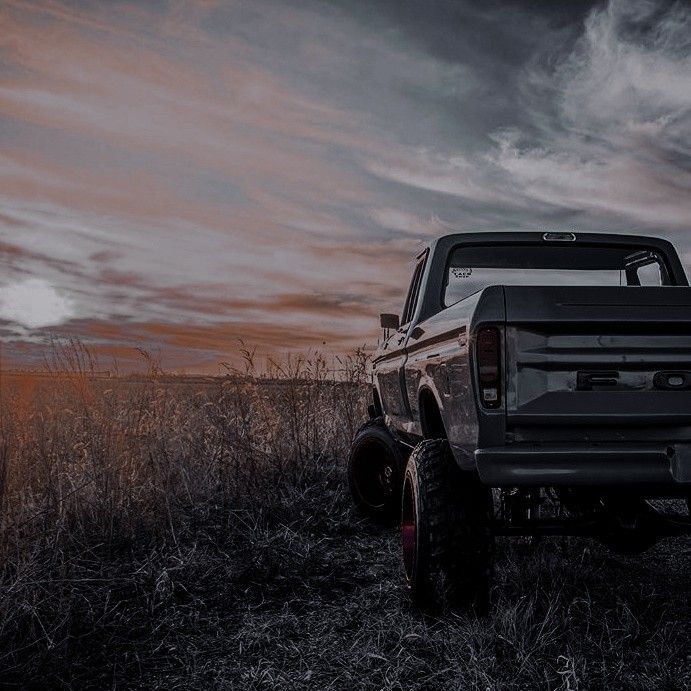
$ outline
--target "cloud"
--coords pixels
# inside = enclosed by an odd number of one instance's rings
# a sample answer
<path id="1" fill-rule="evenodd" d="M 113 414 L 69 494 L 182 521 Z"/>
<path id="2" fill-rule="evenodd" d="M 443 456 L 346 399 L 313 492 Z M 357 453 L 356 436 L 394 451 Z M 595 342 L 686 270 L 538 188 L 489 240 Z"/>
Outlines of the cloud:
<path id="1" fill-rule="evenodd" d="M 611 0 L 607 6 L 591 13 L 585 23 L 584 33 L 573 51 L 557 70 L 557 81 L 561 84 L 560 105 L 563 117 L 576 128 L 602 136 L 616 137 L 626 133 L 638 134 L 642 131 L 659 137 L 681 125 L 689 125 L 688 117 L 691 104 L 691 10 L 681 3 L 665 6 L 649 0 Z"/>
<path id="2" fill-rule="evenodd" d="M 612 0 L 607 6 L 594 8 L 585 20 L 582 34 L 565 54 L 548 41 L 544 53 L 538 52 L 516 76 L 522 96 L 515 124 L 487 133 L 488 146 L 481 152 L 444 148 L 424 149 L 402 146 L 387 153 L 384 159 L 369 159 L 369 171 L 385 179 L 413 188 L 456 198 L 467 206 L 472 204 L 475 221 L 482 227 L 484 218 L 500 209 L 515 227 L 552 220 L 553 215 L 564 211 L 571 224 L 575 213 L 586 227 L 637 227 L 668 231 L 675 235 L 686 228 L 691 214 L 691 152 L 688 143 L 691 132 L 691 54 L 689 44 L 691 10 L 680 4 L 667 7 L 645 0 Z"/>
<path id="3" fill-rule="evenodd" d="M 606 6 L 592 10 L 585 22 L 583 34 L 570 52 L 549 69 L 531 69 L 523 75 L 526 98 L 539 103 L 546 93 L 551 100 L 550 108 L 543 106 L 539 114 L 527 108 L 542 129 L 539 144 L 531 143 L 531 136 L 516 130 L 496 135 L 498 148 L 489 159 L 512 178 L 527 197 L 588 211 L 604 218 L 615 216 L 653 228 L 686 229 L 691 209 L 691 182 L 689 138 L 691 131 L 691 55 L 688 37 L 691 33 L 691 10 L 683 4 L 664 5 L 648 0 L 611 0 Z M 552 118 L 539 117 L 546 111 L 554 113 Z"/>
<path id="4" fill-rule="evenodd" d="M 673 238 L 689 257 L 688 220 L 691 207 L 689 8 L 685 5 L 639 0 L 598 3 L 478 3 L 441 0 L 420 11 L 418 2 L 382 0 L 365 5 L 344 2 L 174 3 L 76 3 L 7 1 L 0 10 L 0 269 L 7 285 L 40 277 L 70 304 L 62 331 L 88 339 L 104 353 L 141 341 L 172 349 L 171 362 L 201 366 L 227 354 L 222 339 L 255 338 L 267 348 L 297 349 L 326 341 L 333 350 L 377 339 L 376 312 L 400 310 L 413 255 L 426 239 L 453 230 L 573 229 L 651 232 Z M 15 317 L 5 319 L 0 337 L 18 351 L 22 342 L 37 348 L 46 330 L 28 333 Z"/>

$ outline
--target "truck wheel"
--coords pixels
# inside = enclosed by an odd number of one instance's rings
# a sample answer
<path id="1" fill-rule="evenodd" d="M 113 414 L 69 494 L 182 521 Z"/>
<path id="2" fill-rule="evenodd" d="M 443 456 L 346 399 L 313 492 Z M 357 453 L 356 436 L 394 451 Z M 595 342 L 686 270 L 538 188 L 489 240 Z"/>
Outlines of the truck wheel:
<path id="1" fill-rule="evenodd" d="M 391 434 L 384 423 L 383 418 L 379 417 L 369 421 L 359 428 L 351 445 L 348 461 L 348 475 L 350 492 L 356 507 L 360 513 L 372 519 L 385 522 L 397 520 L 400 514 L 400 501 L 404 470 L 407 458 L 402 446 Z"/>
<path id="2" fill-rule="evenodd" d="M 413 451 L 407 465 L 404 480 L 402 504 L 402 540 L 404 568 L 408 591 L 414 605 L 426 608 L 460 608 L 473 610 L 477 615 L 485 614 L 489 607 L 489 597 L 493 566 L 494 540 L 490 525 L 493 512 L 491 489 L 483 485 L 475 474 L 461 471 L 456 464 L 446 440 L 422 441 Z"/>

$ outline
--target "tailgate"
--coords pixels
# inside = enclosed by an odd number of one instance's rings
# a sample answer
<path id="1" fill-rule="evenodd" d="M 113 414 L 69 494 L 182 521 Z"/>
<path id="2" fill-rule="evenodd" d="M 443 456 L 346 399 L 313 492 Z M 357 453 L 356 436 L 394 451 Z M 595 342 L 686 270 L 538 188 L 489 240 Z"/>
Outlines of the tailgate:
<path id="1" fill-rule="evenodd" d="M 507 424 L 643 424 L 648 423 L 691 424 L 691 288 L 591 287 L 506 287 L 506 398 Z"/>

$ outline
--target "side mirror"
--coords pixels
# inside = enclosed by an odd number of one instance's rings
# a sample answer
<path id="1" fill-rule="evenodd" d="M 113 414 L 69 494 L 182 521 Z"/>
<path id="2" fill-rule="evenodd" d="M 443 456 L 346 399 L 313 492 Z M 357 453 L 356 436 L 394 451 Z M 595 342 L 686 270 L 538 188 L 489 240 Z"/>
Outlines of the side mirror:
<path id="1" fill-rule="evenodd" d="M 399 316 L 396 314 L 385 313 L 380 315 L 380 324 L 382 328 L 387 329 L 397 330 L 399 328 L 400 324 Z"/>

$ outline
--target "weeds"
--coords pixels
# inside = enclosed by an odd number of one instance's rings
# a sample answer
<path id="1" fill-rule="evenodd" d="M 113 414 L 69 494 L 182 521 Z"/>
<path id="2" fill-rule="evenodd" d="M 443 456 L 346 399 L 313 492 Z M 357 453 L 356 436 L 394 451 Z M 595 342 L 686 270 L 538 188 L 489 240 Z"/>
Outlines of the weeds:
<path id="1" fill-rule="evenodd" d="M 270 363 L 260 372 L 253 351 L 243 345 L 243 366 L 220 378 L 183 378 L 166 375 L 151 357 L 144 377 L 99 379 L 87 351 L 65 352 L 52 365 L 53 377 L 0 377 L 0 682 L 6 686 L 69 688 L 237 688 L 508 689 L 686 688 L 689 683 L 689 613 L 683 541 L 666 542 L 646 557 L 620 559 L 585 541 L 547 539 L 535 550 L 500 542 L 495 608 L 488 619 L 477 621 L 454 615 L 430 620 L 411 611 L 400 586 L 397 537 L 355 519 L 344 491 L 344 460 L 349 442 L 364 417 L 368 391 L 365 356 L 361 352 L 329 363 L 319 354 Z"/>

